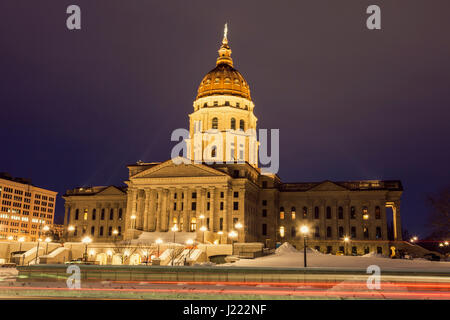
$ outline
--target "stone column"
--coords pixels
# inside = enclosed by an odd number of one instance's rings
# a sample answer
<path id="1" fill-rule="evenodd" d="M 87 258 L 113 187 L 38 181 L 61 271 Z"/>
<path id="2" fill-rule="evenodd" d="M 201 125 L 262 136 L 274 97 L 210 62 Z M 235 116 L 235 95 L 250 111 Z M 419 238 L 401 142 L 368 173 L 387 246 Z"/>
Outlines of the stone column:
<path id="1" fill-rule="evenodd" d="M 395 202 L 394 200 L 393 213 L 393 219 L 394 235 L 394 239 L 398 241 L 401 241 L 402 239 L 402 230 L 400 212 L 400 202 L 401 201 L 397 200 Z"/>
<path id="2" fill-rule="evenodd" d="M 210 206 L 209 219 L 210 217 L 209 225 L 208 227 L 211 232 L 216 232 L 217 226 L 216 222 L 215 221 L 217 216 L 216 212 L 215 203 L 215 188 L 213 187 L 209 189 L 210 195 Z"/>
<path id="3" fill-rule="evenodd" d="M 136 225 L 136 229 L 142 230 L 143 226 L 143 204 L 142 189 L 138 189 L 137 194 L 137 212 Z"/>
<path id="4" fill-rule="evenodd" d="M 68 221 L 69 215 L 70 206 L 66 203 L 64 205 L 65 209 L 64 222 L 64 227 L 67 227 L 69 220 Z"/>
<path id="5" fill-rule="evenodd" d="M 226 189 L 222 189 L 224 194 L 224 198 L 220 198 L 222 203 L 224 203 L 222 212 L 221 212 L 223 220 L 223 230 L 226 235 L 227 240 L 228 238 L 228 233 L 230 232 L 229 228 L 228 219 L 228 207 L 227 194 L 228 194 Z"/>
<path id="6" fill-rule="evenodd" d="M 168 200 L 168 189 L 163 189 L 162 195 L 163 197 L 162 201 L 161 216 L 161 231 L 168 231 L 168 210 L 167 206 Z"/>
<path id="7" fill-rule="evenodd" d="M 187 188 L 182 188 L 182 192 L 184 195 L 183 197 L 182 195 L 183 208 L 182 212 L 183 218 L 183 231 L 185 232 L 189 232 L 190 223 L 188 213 L 188 200 L 187 202 L 188 193 Z"/>
<path id="8" fill-rule="evenodd" d="M 162 200 L 162 193 L 163 193 L 161 188 L 158 188 L 157 191 L 157 201 L 156 220 L 156 231 L 159 232 L 161 231 L 161 224 Z"/>
<path id="9" fill-rule="evenodd" d="M 145 197 L 144 210 L 143 229 L 145 232 L 149 231 L 149 213 L 150 195 L 150 191 L 149 189 L 145 189 Z"/>

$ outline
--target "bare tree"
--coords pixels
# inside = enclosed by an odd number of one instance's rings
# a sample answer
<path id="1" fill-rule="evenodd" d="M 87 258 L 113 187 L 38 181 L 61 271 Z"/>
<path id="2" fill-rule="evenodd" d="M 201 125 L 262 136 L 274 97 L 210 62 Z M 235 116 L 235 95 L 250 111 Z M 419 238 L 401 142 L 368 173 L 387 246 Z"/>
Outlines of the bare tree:
<path id="1" fill-rule="evenodd" d="M 136 251 L 138 247 L 137 246 L 132 244 L 133 243 L 129 240 L 121 240 L 117 241 L 114 241 L 114 251 L 115 253 L 120 255 L 122 264 L 123 264 L 127 263 L 132 254 Z"/>
<path id="2" fill-rule="evenodd" d="M 437 237 L 441 238 L 446 239 L 450 237 L 450 185 L 440 190 L 437 194 L 427 195 L 427 202 L 430 208 L 428 219 L 428 224 L 433 234 Z"/>
<path id="3" fill-rule="evenodd" d="M 172 249 L 169 255 L 171 262 L 172 267 L 174 264 L 175 259 L 184 251 L 184 247 L 182 246 L 174 246 L 176 245 L 170 247 L 170 249 Z"/>

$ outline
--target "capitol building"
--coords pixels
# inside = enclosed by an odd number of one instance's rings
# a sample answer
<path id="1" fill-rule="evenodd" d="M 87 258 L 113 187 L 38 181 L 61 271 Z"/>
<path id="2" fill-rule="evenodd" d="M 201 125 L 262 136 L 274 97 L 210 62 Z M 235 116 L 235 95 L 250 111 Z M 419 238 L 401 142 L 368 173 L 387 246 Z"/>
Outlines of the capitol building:
<path id="1" fill-rule="evenodd" d="M 277 174 L 264 172 L 259 164 L 258 154 L 260 145 L 255 133 L 258 128 L 249 83 L 235 67 L 226 31 L 217 55 L 216 66 L 204 76 L 199 85 L 192 112 L 189 116 L 189 136 L 185 141 L 187 151 L 185 157 L 161 162 L 139 162 L 128 165 L 129 176 L 124 186 L 99 186 L 76 188 L 66 191 L 64 224 L 68 241 L 76 242 L 87 236 L 91 237 L 94 243 L 141 240 L 151 242 L 166 235 L 166 241 L 181 242 L 188 238 L 202 244 L 260 243 L 267 248 L 273 248 L 279 243 L 289 242 L 300 250 L 303 246 L 303 236 L 300 232 L 300 226 L 308 226 L 308 246 L 327 253 L 345 252 L 360 255 L 371 252 L 387 255 L 393 242 L 402 240 L 400 201 L 403 189 L 400 181 L 365 180 L 355 181 L 283 182 Z M 388 219 L 393 221 L 392 238 L 388 238 Z M 200 137 L 212 133 L 214 138 L 208 142 Z"/>

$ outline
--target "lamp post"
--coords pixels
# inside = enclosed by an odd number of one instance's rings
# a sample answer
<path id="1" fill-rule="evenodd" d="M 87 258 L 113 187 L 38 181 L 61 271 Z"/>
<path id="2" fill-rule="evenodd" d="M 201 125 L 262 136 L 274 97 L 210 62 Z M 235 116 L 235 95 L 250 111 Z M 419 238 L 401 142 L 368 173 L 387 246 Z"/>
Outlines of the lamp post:
<path id="1" fill-rule="evenodd" d="M 35 263 L 38 264 L 39 248 L 40 241 L 43 241 L 40 238 L 41 234 L 41 227 L 42 223 L 40 223 L 40 225 L 38 233 L 38 238 L 36 254 Z M 49 229 L 48 225 L 45 225 L 42 229 L 43 230 L 46 232 L 50 230 Z"/>
<path id="2" fill-rule="evenodd" d="M 219 231 L 218 234 L 220 236 L 219 240 L 219 244 L 221 244 L 222 234 L 223 236 L 223 231 Z"/>
<path id="3" fill-rule="evenodd" d="M 185 266 L 186 264 L 187 258 L 190 258 L 191 250 L 192 250 L 194 241 L 192 239 L 188 239 L 187 241 L 186 239 L 186 245 L 190 246 L 190 247 L 187 257 L 185 257 Z"/>
<path id="4" fill-rule="evenodd" d="M 19 243 L 19 252 L 21 252 L 22 244 L 25 240 L 25 238 L 23 237 L 21 237 L 18 239 Z M 22 254 L 20 259 L 19 261 L 19 265 L 22 265 L 22 259 L 24 259 L 24 254 Z"/>
<path id="5" fill-rule="evenodd" d="M 351 239 L 347 236 L 345 237 L 344 238 L 344 255 L 347 255 L 347 250 L 348 252 L 347 248 L 347 244 L 350 240 Z"/>
<path id="6" fill-rule="evenodd" d="M 114 232 L 112 232 L 114 236 L 114 242 L 116 242 L 118 233 L 118 230 L 116 229 L 114 230 L 112 231 Z"/>
<path id="7" fill-rule="evenodd" d="M 157 250 L 157 257 L 159 257 L 160 251 L 160 244 L 163 243 L 163 240 L 159 238 L 157 240 L 156 238 Z"/>
<path id="8" fill-rule="evenodd" d="M 208 229 L 204 226 L 203 225 L 200 229 L 200 230 L 202 233 L 202 240 L 203 238 L 202 242 L 205 243 L 205 231 Z"/>
<path id="9" fill-rule="evenodd" d="M 300 232 L 303 234 L 304 240 L 304 266 L 306 269 L 307 265 L 307 261 L 306 246 L 306 241 L 307 235 L 309 231 L 309 228 L 305 225 L 300 228 Z"/>
<path id="10" fill-rule="evenodd" d="M 171 228 L 171 229 L 173 233 L 173 241 L 175 244 L 175 234 L 178 230 L 178 228 L 176 224 Z"/>
<path id="11" fill-rule="evenodd" d="M 131 229 L 135 229 L 136 215 L 133 215 L 130 217 L 132 221 L 132 224 Z"/>
<path id="12" fill-rule="evenodd" d="M 86 264 L 87 262 L 87 256 L 88 258 L 87 252 L 88 246 L 90 242 L 91 244 L 92 240 L 89 236 L 87 236 L 82 239 L 82 243 L 86 244 L 85 245 L 85 250 L 84 259 Z"/>
<path id="13" fill-rule="evenodd" d="M 48 253 L 48 247 L 49 243 L 53 240 L 49 237 L 48 236 L 45 240 L 46 244 L 46 251 L 45 255 L 49 254 Z"/>
<path id="14" fill-rule="evenodd" d="M 237 232 L 233 230 L 231 232 L 230 231 L 228 235 L 232 240 L 232 255 L 234 255 L 234 238 L 237 237 Z"/>

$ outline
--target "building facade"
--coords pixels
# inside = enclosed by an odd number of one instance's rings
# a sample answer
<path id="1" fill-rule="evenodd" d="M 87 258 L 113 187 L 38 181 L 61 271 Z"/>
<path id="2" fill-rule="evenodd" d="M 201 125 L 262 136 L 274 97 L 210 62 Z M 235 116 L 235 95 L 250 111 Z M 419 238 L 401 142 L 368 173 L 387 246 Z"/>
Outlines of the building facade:
<path id="1" fill-rule="evenodd" d="M 15 178 L 6 173 L 0 173 L 0 197 L 1 201 L 0 208 L 0 240 L 17 240 L 21 238 L 24 241 L 36 241 L 42 232 L 42 229 L 45 225 L 52 226 L 54 221 L 55 207 L 57 192 L 52 191 L 37 187 L 32 185 L 30 180 L 19 178 Z"/>
<path id="2" fill-rule="evenodd" d="M 249 85 L 241 74 L 234 67 L 227 38 L 225 33 L 215 68 L 206 74 L 200 84 L 196 99 L 193 104 L 194 111 L 189 116 L 189 138 L 185 139 L 187 150 L 185 156 L 158 163 L 145 163 L 140 161 L 128 166 L 129 178 L 125 183 L 127 187 L 97 187 L 69 190 L 64 197 L 66 201 L 65 225 L 74 227 L 76 231 L 69 235 L 69 239 L 75 240 L 86 234 L 93 236 L 95 240 L 130 239 L 137 239 L 145 233 L 178 232 L 189 233 L 200 242 L 222 243 L 243 242 L 262 242 L 271 248 L 278 242 L 288 241 L 299 248 L 303 246 L 303 235 L 298 231 L 301 225 L 309 226 L 308 243 L 320 251 L 334 253 L 341 251 L 363 254 L 368 252 L 389 253 L 388 225 L 388 212 L 385 208 L 391 208 L 394 227 L 392 240 L 401 240 L 400 202 L 402 187 L 400 181 L 384 181 L 374 180 L 337 182 L 327 181 L 312 183 L 283 183 L 276 174 L 263 174 L 258 165 L 257 119 L 253 113 L 255 106 L 251 98 Z M 108 212 L 114 212 L 112 219 L 108 220 Z"/>

